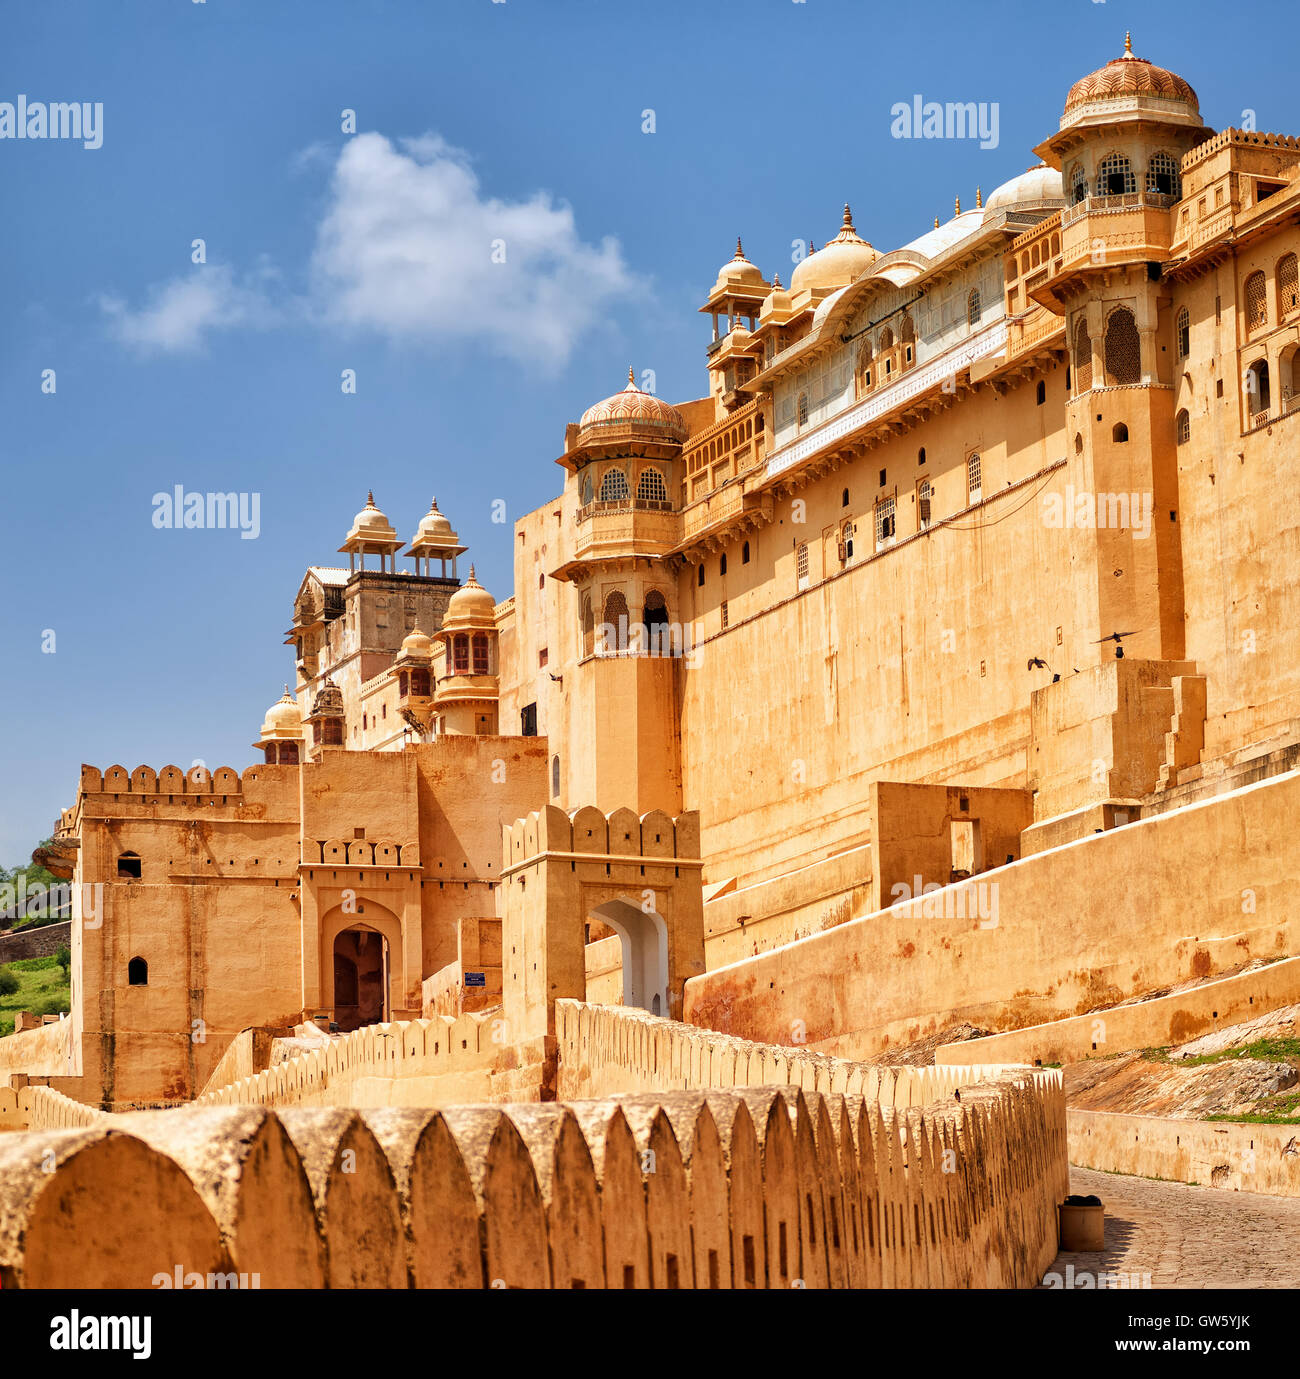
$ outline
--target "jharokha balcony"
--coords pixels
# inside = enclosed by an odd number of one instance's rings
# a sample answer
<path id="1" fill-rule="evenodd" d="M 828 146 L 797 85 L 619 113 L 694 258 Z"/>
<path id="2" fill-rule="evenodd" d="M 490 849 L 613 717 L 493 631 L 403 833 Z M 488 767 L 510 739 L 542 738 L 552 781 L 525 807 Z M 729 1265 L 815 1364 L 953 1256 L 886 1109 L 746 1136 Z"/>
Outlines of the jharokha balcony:
<path id="1" fill-rule="evenodd" d="M 657 556 L 665 554 L 677 543 L 680 519 L 669 499 L 627 498 L 595 500 L 580 506 L 575 515 L 576 531 L 574 553 L 576 559 L 614 558 L 635 555 Z"/>

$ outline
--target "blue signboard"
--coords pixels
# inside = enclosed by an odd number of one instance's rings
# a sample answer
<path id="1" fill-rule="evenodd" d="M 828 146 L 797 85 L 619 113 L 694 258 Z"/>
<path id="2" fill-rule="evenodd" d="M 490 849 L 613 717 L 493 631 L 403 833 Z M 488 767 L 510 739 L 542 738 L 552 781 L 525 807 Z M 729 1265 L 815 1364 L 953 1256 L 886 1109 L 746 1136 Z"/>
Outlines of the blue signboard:
<path id="1" fill-rule="evenodd" d="M 464 982 L 466 987 L 485 987 L 486 983 L 485 973 L 481 972 L 466 972 L 464 975 Z"/>

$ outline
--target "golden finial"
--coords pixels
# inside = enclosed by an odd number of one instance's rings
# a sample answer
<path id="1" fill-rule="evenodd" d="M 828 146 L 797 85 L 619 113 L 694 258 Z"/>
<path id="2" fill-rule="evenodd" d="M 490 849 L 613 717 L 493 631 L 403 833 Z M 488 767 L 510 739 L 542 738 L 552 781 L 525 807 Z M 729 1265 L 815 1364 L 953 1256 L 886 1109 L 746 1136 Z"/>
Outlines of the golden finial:
<path id="1" fill-rule="evenodd" d="M 1131 41 L 1131 31 L 1126 31 L 1125 44 L 1125 54 L 1128 58 L 1133 56 Z"/>
<path id="2" fill-rule="evenodd" d="M 846 202 L 844 206 L 842 228 L 853 229 L 850 205 Z"/>
<path id="3" fill-rule="evenodd" d="M 289 687 L 286 682 L 284 685 L 284 697 L 290 697 Z"/>
<path id="4" fill-rule="evenodd" d="M 628 385 L 633 388 L 636 387 L 634 370 L 633 366 L 629 366 L 628 379 Z"/>
<path id="5" fill-rule="evenodd" d="M 940 219 L 937 214 L 934 218 L 934 227 L 935 229 L 939 228 L 940 224 Z"/>
<path id="6" fill-rule="evenodd" d="M 733 257 L 737 260 L 743 260 L 745 257 L 740 236 L 738 236 L 736 250 Z"/>
<path id="7" fill-rule="evenodd" d="M 982 189 L 977 185 L 976 198 L 976 208 L 981 209 L 983 204 L 982 201 Z"/>
<path id="8" fill-rule="evenodd" d="M 472 583 L 476 583 L 476 573 L 474 564 L 471 564 L 469 573 L 468 582 Z"/>
<path id="9" fill-rule="evenodd" d="M 373 491 L 369 490 L 367 498 L 367 506 L 374 507 L 375 505 Z"/>
<path id="10" fill-rule="evenodd" d="M 781 288 L 782 285 L 780 281 L 779 272 L 774 272 L 773 284 L 773 288 Z"/>
<path id="11" fill-rule="evenodd" d="M 961 213 L 960 200 L 959 196 L 955 198 L 955 215 L 960 215 Z"/>

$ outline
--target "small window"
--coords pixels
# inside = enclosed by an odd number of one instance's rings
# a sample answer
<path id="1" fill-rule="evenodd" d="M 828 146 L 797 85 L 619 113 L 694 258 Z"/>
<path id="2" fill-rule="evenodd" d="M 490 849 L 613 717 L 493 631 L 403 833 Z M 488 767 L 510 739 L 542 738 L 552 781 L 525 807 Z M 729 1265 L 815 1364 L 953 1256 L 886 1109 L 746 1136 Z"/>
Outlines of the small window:
<path id="1" fill-rule="evenodd" d="M 887 481 L 887 470 L 882 468 L 879 472 L 878 487 L 884 487 Z"/>
<path id="2" fill-rule="evenodd" d="M 1180 173 L 1179 164 L 1171 155 L 1165 152 L 1158 152 L 1152 155 L 1148 168 L 1146 183 L 1148 192 L 1176 197 L 1181 195 Z"/>
<path id="3" fill-rule="evenodd" d="M 930 480 L 926 479 L 921 482 L 918 492 L 919 524 L 920 529 L 927 529 L 931 525 L 932 515 L 932 488 Z"/>
<path id="4" fill-rule="evenodd" d="M 848 488 L 844 488 L 842 491 L 841 500 L 841 507 L 848 507 L 850 500 L 850 493 Z"/>
<path id="5" fill-rule="evenodd" d="M 128 964 L 128 985 L 133 986 L 146 986 L 148 982 L 148 962 L 142 957 L 132 957 Z"/>
<path id="6" fill-rule="evenodd" d="M 1097 194 L 1104 196 L 1126 194 L 1136 192 L 1136 180 L 1127 157 L 1118 153 L 1112 153 L 1103 160 L 1099 167 L 1097 179 Z"/>
<path id="7" fill-rule="evenodd" d="M 638 500 L 668 504 L 668 493 L 666 483 L 662 473 L 658 468 L 650 467 L 642 471 L 639 479 L 637 496 Z"/>
<path id="8" fill-rule="evenodd" d="M 728 603 L 724 599 L 720 605 L 721 619 L 721 627 L 725 630 L 729 625 Z"/>
<path id="9" fill-rule="evenodd" d="M 1177 444 L 1184 444 L 1190 440 L 1190 420 L 1189 413 L 1185 408 L 1178 412 L 1176 419 Z"/>
<path id="10" fill-rule="evenodd" d="M 801 543 L 796 549 L 796 569 L 797 589 L 803 589 L 807 587 L 809 578 L 809 559 L 807 543 Z"/>
<path id="11" fill-rule="evenodd" d="M 117 863 L 117 875 L 119 879 L 141 879 L 142 873 L 142 867 L 141 858 L 133 852 L 126 852 L 118 856 Z"/>
<path id="12" fill-rule="evenodd" d="M 1271 393 L 1269 367 L 1266 360 L 1258 359 L 1249 366 L 1246 375 L 1246 385 L 1248 409 L 1254 420 L 1268 413 L 1271 407 Z"/>
<path id="13" fill-rule="evenodd" d="M 801 426 L 807 423 L 809 411 L 808 406 L 808 397 L 806 393 L 801 393 L 798 398 L 797 405 L 797 424 Z"/>
<path id="14" fill-rule="evenodd" d="M 560 759 L 558 755 L 553 755 L 551 763 L 551 793 L 553 798 L 559 797 L 560 789 Z"/>
<path id="15" fill-rule="evenodd" d="M 1190 317 L 1188 308 L 1184 307 L 1179 310 L 1176 319 L 1176 351 L 1178 359 L 1186 358 L 1190 352 Z"/>
<path id="16" fill-rule="evenodd" d="M 917 461 L 919 466 L 923 466 L 926 462 L 926 452 L 925 447 L 920 447 L 918 451 Z"/>
<path id="17" fill-rule="evenodd" d="M 1037 382 L 1036 391 L 1036 404 L 1040 406 L 1044 405 L 1046 400 L 1046 386 L 1045 381 L 1041 380 Z"/>
<path id="18" fill-rule="evenodd" d="M 1104 347 L 1106 372 L 1110 381 L 1117 385 L 1140 383 L 1141 375 L 1140 342 L 1134 314 L 1127 306 L 1114 309 L 1107 320 Z"/>
<path id="19" fill-rule="evenodd" d="M 1083 439 L 1081 433 L 1076 433 L 1074 440 L 1074 450 L 1076 455 L 1082 455 L 1084 448 Z"/>
<path id="20" fill-rule="evenodd" d="M 522 707 L 520 714 L 522 736 L 529 737 L 537 735 L 537 706 L 535 702 Z"/>
<path id="21" fill-rule="evenodd" d="M 630 495 L 627 477 L 622 469 L 612 467 L 606 471 L 602 480 L 600 490 L 600 501 L 615 501 L 627 499 Z"/>
<path id="22" fill-rule="evenodd" d="M 1115 424 L 1112 431 L 1112 441 L 1116 443 L 1127 443 L 1129 436 L 1127 424 L 1120 422 Z"/>
<path id="23" fill-rule="evenodd" d="M 747 541 L 743 543 L 742 550 L 742 564 L 748 564 L 750 560 L 750 543 Z"/>
<path id="24" fill-rule="evenodd" d="M 1079 204 L 1087 198 L 1087 175 L 1081 163 L 1076 163 L 1071 170 L 1071 204 Z"/>
<path id="25" fill-rule="evenodd" d="M 1245 286 L 1245 298 L 1248 329 L 1253 331 L 1267 325 L 1267 300 L 1265 276 L 1262 271 L 1256 271 L 1247 278 Z"/>
<path id="26" fill-rule="evenodd" d="M 1283 318 L 1300 307 L 1300 284 L 1297 272 L 1297 254 L 1291 253 L 1279 260 L 1277 267 L 1277 279 L 1280 314 Z"/>
<path id="27" fill-rule="evenodd" d="M 977 288 L 969 293 L 967 305 L 967 312 L 968 326 L 974 327 L 978 322 L 981 314 L 981 294 Z"/>
<path id="28" fill-rule="evenodd" d="M 719 565 L 719 572 L 721 576 L 725 576 L 727 572 L 727 557 L 725 553 L 721 555 Z"/>
<path id="29" fill-rule="evenodd" d="M 698 569 L 697 576 L 697 587 L 703 587 L 705 583 L 705 568 L 703 564 L 701 564 Z"/>
<path id="30" fill-rule="evenodd" d="M 978 453 L 972 453 L 967 460 L 968 500 L 972 504 L 980 500 L 982 493 L 982 469 L 981 458 Z"/>
<path id="31" fill-rule="evenodd" d="M 892 543 L 896 535 L 896 521 L 895 500 L 892 495 L 878 500 L 875 513 L 876 531 L 876 544 L 878 548 Z"/>

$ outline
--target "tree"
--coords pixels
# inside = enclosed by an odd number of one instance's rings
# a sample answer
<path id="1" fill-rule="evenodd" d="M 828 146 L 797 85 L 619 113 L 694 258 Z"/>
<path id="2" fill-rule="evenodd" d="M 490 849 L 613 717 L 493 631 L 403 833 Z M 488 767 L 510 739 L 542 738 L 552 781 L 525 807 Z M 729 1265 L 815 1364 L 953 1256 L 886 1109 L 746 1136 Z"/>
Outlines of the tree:
<path id="1" fill-rule="evenodd" d="M 19 978 L 7 967 L 0 967 L 0 995 L 6 996 L 14 994 L 19 990 L 20 985 Z"/>
<path id="2" fill-rule="evenodd" d="M 65 980 L 68 978 L 70 965 L 70 949 L 66 946 L 60 946 L 56 953 L 56 960 L 63 973 Z"/>

